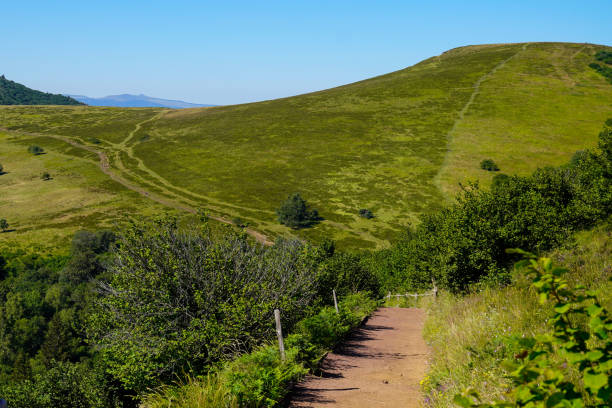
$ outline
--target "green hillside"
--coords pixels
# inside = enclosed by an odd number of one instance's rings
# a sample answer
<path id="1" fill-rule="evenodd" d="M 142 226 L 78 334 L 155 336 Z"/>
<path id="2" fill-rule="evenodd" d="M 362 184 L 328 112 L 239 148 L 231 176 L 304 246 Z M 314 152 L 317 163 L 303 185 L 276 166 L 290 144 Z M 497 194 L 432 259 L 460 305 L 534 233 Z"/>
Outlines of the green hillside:
<path id="1" fill-rule="evenodd" d="M 26 149 L 33 138 L 47 150 L 58 149 L 64 154 L 82 155 L 68 140 L 106 154 L 110 163 L 110 171 L 142 189 L 141 193 L 152 194 L 177 208 L 207 208 L 212 214 L 230 220 L 239 217 L 269 237 L 291 234 L 313 239 L 332 237 L 343 247 L 383 247 L 405 226 L 416 221 L 419 215 L 440 209 L 458 189 L 459 183 L 477 179 L 487 186 L 494 173 L 480 169 L 482 159 L 493 159 L 505 174 L 527 174 L 538 167 L 566 162 L 575 151 L 594 146 L 601 124 L 612 115 L 612 84 L 590 65 L 597 61 L 595 54 L 610 48 L 588 44 L 530 43 L 460 47 L 393 73 L 328 90 L 283 99 L 233 106 L 182 110 L 75 107 L 0 107 L 1 152 L 6 144 Z M 295 231 L 278 224 L 274 209 L 292 192 L 300 192 L 325 220 L 312 228 Z M 18 206 L 27 205 L 16 198 L 0 201 L 0 213 L 10 212 L 19 237 L 21 224 L 36 225 L 36 217 L 23 215 Z M 50 197 L 44 206 L 50 221 L 43 227 L 60 231 L 64 227 L 52 217 L 56 200 Z M 374 219 L 360 218 L 359 209 L 371 209 Z M 83 209 L 75 202 L 70 215 L 75 219 Z M 0 155 L 7 172 L 13 158 Z M 11 188 L 2 181 L 8 174 L 0 177 L 0 191 Z M 92 179 L 109 178 L 100 171 Z"/>
<path id="2" fill-rule="evenodd" d="M 0 78 L 0 105 L 81 105 L 83 104 L 74 99 L 60 94 L 51 94 L 31 89 L 21 84 L 6 79 L 3 74 Z"/>

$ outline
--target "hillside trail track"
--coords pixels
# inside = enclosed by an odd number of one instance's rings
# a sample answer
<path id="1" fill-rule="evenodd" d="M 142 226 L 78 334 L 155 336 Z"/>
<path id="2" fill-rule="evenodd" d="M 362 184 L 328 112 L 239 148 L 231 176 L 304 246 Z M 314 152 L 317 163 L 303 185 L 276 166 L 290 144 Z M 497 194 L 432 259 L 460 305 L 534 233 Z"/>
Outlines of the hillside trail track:
<path id="1" fill-rule="evenodd" d="M 118 183 L 131 190 L 149 199 L 165 206 L 194 214 L 197 214 L 197 209 L 187 205 L 171 200 L 147 190 L 128 181 L 128 180 L 112 171 L 108 157 L 105 153 L 94 148 L 77 142 L 70 138 L 52 134 L 43 134 L 23 132 L 18 132 L 25 134 L 44 137 L 48 137 L 65 142 L 77 148 L 85 150 L 98 156 L 99 160 L 99 166 L 102 172 Z M 273 245 L 273 243 L 266 235 L 251 229 L 247 228 L 244 230 L 258 242 L 265 245 Z M 217 221 L 228 224 L 232 224 L 232 222 L 222 217 L 215 216 L 209 214 L 208 217 Z M 12 132 L 8 129 L 4 129 L 0 128 L 1 131 Z"/>
<path id="2" fill-rule="evenodd" d="M 525 51 L 530 44 L 526 42 L 518 51 L 506 59 L 502 61 L 478 79 L 472 87 L 473 91 L 466 103 L 458 113 L 457 117 L 449 131 L 447 132 L 446 136 L 447 144 L 446 142 L 447 149 L 441 166 L 435 178 L 435 183 L 438 187 L 438 191 L 443 191 L 441 178 L 444 170 L 448 166 L 448 161 L 451 151 L 450 147 L 453 135 L 455 133 L 458 126 L 464 119 L 465 115 L 473 104 L 480 91 L 482 83 L 488 79 L 523 51 Z M 451 197 L 443 194 L 447 201 L 452 201 Z"/>
<path id="3" fill-rule="evenodd" d="M 424 310 L 415 308 L 379 308 L 362 327 L 355 331 L 339 349 L 326 357 L 322 362 L 322 376 L 309 376 L 295 387 L 289 406 L 293 408 L 318 407 L 384 407 L 388 408 L 399 407 L 408 408 L 422 406 L 422 396 L 419 383 L 426 375 L 428 348 L 422 337 L 422 332 L 425 316 Z"/>

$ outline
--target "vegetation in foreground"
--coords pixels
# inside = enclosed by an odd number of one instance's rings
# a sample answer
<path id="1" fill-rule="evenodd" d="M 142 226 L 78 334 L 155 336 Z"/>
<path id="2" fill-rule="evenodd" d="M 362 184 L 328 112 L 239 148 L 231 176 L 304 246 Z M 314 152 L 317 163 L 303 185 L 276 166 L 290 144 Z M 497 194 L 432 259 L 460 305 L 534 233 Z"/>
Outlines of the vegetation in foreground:
<path id="1" fill-rule="evenodd" d="M 298 322 L 294 331 L 285 339 L 286 361 L 281 361 L 277 344 L 265 345 L 224 365 L 211 374 L 198 378 L 189 377 L 183 383 L 162 387 L 144 398 L 143 407 L 150 408 L 161 408 L 174 406 L 187 408 L 208 407 L 274 407 L 283 401 L 292 384 L 299 380 L 307 373 L 317 369 L 319 362 L 327 352 L 337 344 L 367 316 L 373 312 L 377 305 L 375 301 L 361 294 L 352 294 L 339 301 L 339 313 L 332 307 L 325 307 L 317 314 Z"/>
<path id="2" fill-rule="evenodd" d="M 506 393 L 514 387 L 513 377 L 507 369 L 506 360 L 517 370 L 517 364 L 527 363 L 521 360 L 531 355 L 530 360 L 538 356 L 529 354 L 535 344 L 527 339 L 532 337 L 551 340 L 547 335 L 557 320 L 572 309 L 590 306 L 581 301 L 576 304 L 570 304 L 571 296 L 563 295 L 565 301 L 541 303 L 537 291 L 550 290 L 553 286 L 545 284 L 534 287 L 532 279 L 528 278 L 523 268 L 513 271 L 512 285 L 501 287 L 484 285 L 469 295 L 461 297 L 444 292 L 438 303 L 429 308 L 425 332 L 426 339 L 432 346 L 432 365 L 427 378 L 423 382 L 429 405 L 433 407 L 455 407 L 454 396 L 468 389 L 476 390 L 486 401 L 504 400 L 512 406 Z M 567 266 L 569 272 L 566 277 L 569 287 L 586 286 L 590 294 L 597 297 L 602 307 L 610 310 L 612 301 L 612 221 L 608 222 L 592 230 L 579 233 L 575 242 L 550 253 L 553 262 Z M 588 392 L 579 373 L 592 365 L 584 364 L 578 371 L 570 364 L 562 364 L 569 355 L 563 352 L 555 345 L 551 354 L 540 368 L 558 370 L 545 373 L 550 375 L 548 384 L 557 384 L 561 381 L 570 380 L 582 399 Z M 598 327 L 589 326 L 589 319 L 577 315 L 570 318 L 575 329 L 589 331 Z M 521 376 L 540 375 L 534 373 L 531 364 L 516 374 Z M 588 340 L 588 349 L 606 344 L 599 340 Z M 596 406 L 596 400 L 584 397 L 585 406 Z M 538 392 L 530 391 L 522 394 L 534 396 L 546 388 L 539 387 Z M 563 342 L 562 347 L 572 347 L 571 343 Z M 556 333 L 562 333 L 566 329 L 557 328 Z M 527 383 L 536 378 L 529 376 Z M 543 403 L 534 398 L 533 403 Z M 609 357 L 609 349 L 603 354 Z"/>
<path id="3" fill-rule="evenodd" d="M 0 107 L 0 127 L 6 129 L 12 144 L 27 137 L 51 154 L 53 150 L 73 156 L 90 155 L 95 162 L 100 158 L 49 137 L 56 134 L 107 154 L 112 170 L 151 193 L 159 194 L 173 203 L 204 209 L 231 220 L 237 217 L 268 236 L 297 236 L 321 243 L 326 237 L 335 240 L 339 248 L 379 248 L 388 246 L 403 229 L 418 222 L 421 215 L 438 211 L 459 192 L 458 183 L 478 179 L 486 188 L 495 174 L 479 169 L 480 160 L 491 159 L 507 174 L 528 175 L 541 165 L 558 165 L 569 160 L 574 151 L 594 147 L 599 124 L 611 115 L 612 86 L 589 66 L 598 51 L 610 48 L 586 44 L 532 43 L 464 47 L 448 51 L 404 70 L 325 91 L 271 101 L 243 105 L 176 111 L 160 109 L 124 109 L 81 107 Z M 278 205 L 293 191 L 300 191 L 324 219 L 313 228 L 294 230 L 277 222 Z M 91 206 L 82 206 L 47 195 L 47 212 L 62 213 L 68 205 L 72 214 L 84 218 L 79 228 L 92 228 Z M 2 201 L 0 211 L 15 212 L 8 221 L 17 228 L 12 237 L 33 234 L 18 226 L 31 223 L 22 208 L 12 209 Z M 15 196 L 11 202 L 27 203 L 2 183 L 0 193 Z M 45 169 L 55 176 L 62 174 L 63 165 L 59 163 Z M 0 160 L 14 171 L 21 171 L 8 155 Z M 124 201 L 126 190 L 115 188 L 113 201 Z M 364 207 L 377 216 L 369 220 L 358 214 Z M 147 205 L 140 203 L 125 211 L 134 214 Z M 73 225 L 67 225 L 65 237 L 75 232 Z M 98 219 L 101 227 L 107 227 L 106 219 Z M 0 152 L 7 147 L 1 140 Z"/>
<path id="4" fill-rule="evenodd" d="M 251 243 L 244 234 L 228 228 L 222 231 L 212 230 L 207 223 L 185 227 L 170 217 L 146 222 L 134 222 L 117 234 L 106 231 L 94 233 L 82 231 L 74 236 L 70 255 L 42 254 L 3 248 L 0 254 L 0 395 L 7 398 L 13 407 L 133 407 L 151 388 L 183 378 L 200 378 L 226 362 L 265 345 L 275 338 L 273 309 L 280 308 L 285 333 L 301 333 L 294 344 L 288 339 L 289 352 L 299 353 L 293 357 L 290 376 L 281 375 L 285 367 L 270 366 L 270 372 L 255 363 L 251 377 L 232 380 L 233 387 L 243 384 L 247 396 L 236 398 L 265 398 L 267 406 L 279 395 L 256 391 L 257 385 L 274 373 L 280 373 L 271 391 L 286 393 L 289 381 L 306 369 L 323 347 L 330 347 L 376 303 L 362 297 L 351 298 L 351 294 L 361 291 L 378 292 L 378 283 L 360 263 L 359 258 L 336 252 L 332 243 L 317 248 L 297 241 L 280 241 L 271 248 Z M 321 308 L 332 302 L 331 291 L 335 287 L 347 310 L 336 316 Z M 268 347 L 260 359 L 258 352 L 244 360 L 266 361 L 273 349 Z"/>

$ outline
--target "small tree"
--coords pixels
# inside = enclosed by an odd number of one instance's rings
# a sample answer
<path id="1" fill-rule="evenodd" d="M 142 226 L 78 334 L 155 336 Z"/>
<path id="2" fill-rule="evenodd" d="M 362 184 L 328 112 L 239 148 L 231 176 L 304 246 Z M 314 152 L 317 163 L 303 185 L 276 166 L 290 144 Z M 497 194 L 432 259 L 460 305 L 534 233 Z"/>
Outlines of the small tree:
<path id="1" fill-rule="evenodd" d="M 318 221 L 320 218 L 316 209 L 309 210 L 308 205 L 305 200 L 301 197 L 299 193 L 293 193 L 287 200 L 282 203 L 280 208 L 277 211 L 278 219 L 280 223 L 295 229 L 300 228 L 307 227 Z"/>
<path id="2" fill-rule="evenodd" d="M 46 172 L 43 172 L 41 176 L 41 179 L 45 181 L 50 180 L 51 178 L 51 177 L 50 173 Z"/>
<path id="3" fill-rule="evenodd" d="M 363 218 L 370 219 L 374 218 L 374 216 L 371 210 L 367 209 L 360 209 L 359 211 L 359 215 Z"/>
<path id="4" fill-rule="evenodd" d="M 3 174 L 4 173 L 2 164 L 0 164 L 0 174 Z"/>
<path id="5" fill-rule="evenodd" d="M 0 229 L 4 232 L 8 230 L 9 226 L 9 225 L 6 219 L 0 219 Z"/>
<path id="6" fill-rule="evenodd" d="M 498 166 L 493 160 L 489 159 L 484 159 L 486 160 L 481 161 L 480 165 L 481 169 L 489 171 L 498 171 L 500 170 Z"/>
<path id="7" fill-rule="evenodd" d="M 28 147 L 28 152 L 34 155 L 39 155 L 43 153 L 44 151 L 45 150 L 41 147 L 36 145 L 33 145 Z"/>

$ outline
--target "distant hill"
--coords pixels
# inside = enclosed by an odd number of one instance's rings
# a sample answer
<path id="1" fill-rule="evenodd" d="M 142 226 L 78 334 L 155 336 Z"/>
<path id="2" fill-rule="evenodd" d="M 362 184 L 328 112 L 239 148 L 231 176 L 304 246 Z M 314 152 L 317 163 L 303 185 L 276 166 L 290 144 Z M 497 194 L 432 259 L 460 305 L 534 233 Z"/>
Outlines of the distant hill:
<path id="1" fill-rule="evenodd" d="M 119 95 L 111 95 L 99 98 L 93 98 L 82 95 L 67 95 L 87 105 L 94 106 L 131 107 L 162 107 L 178 109 L 188 108 L 207 107 L 213 106 L 215 105 L 197 104 L 176 100 L 172 100 L 150 97 L 142 94 L 138 95 L 124 94 Z"/>
<path id="2" fill-rule="evenodd" d="M 70 97 L 58 94 L 52 94 L 34 90 L 23 85 L 7 79 L 3 74 L 0 78 L 0 105 L 82 105 L 82 103 Z"/>

